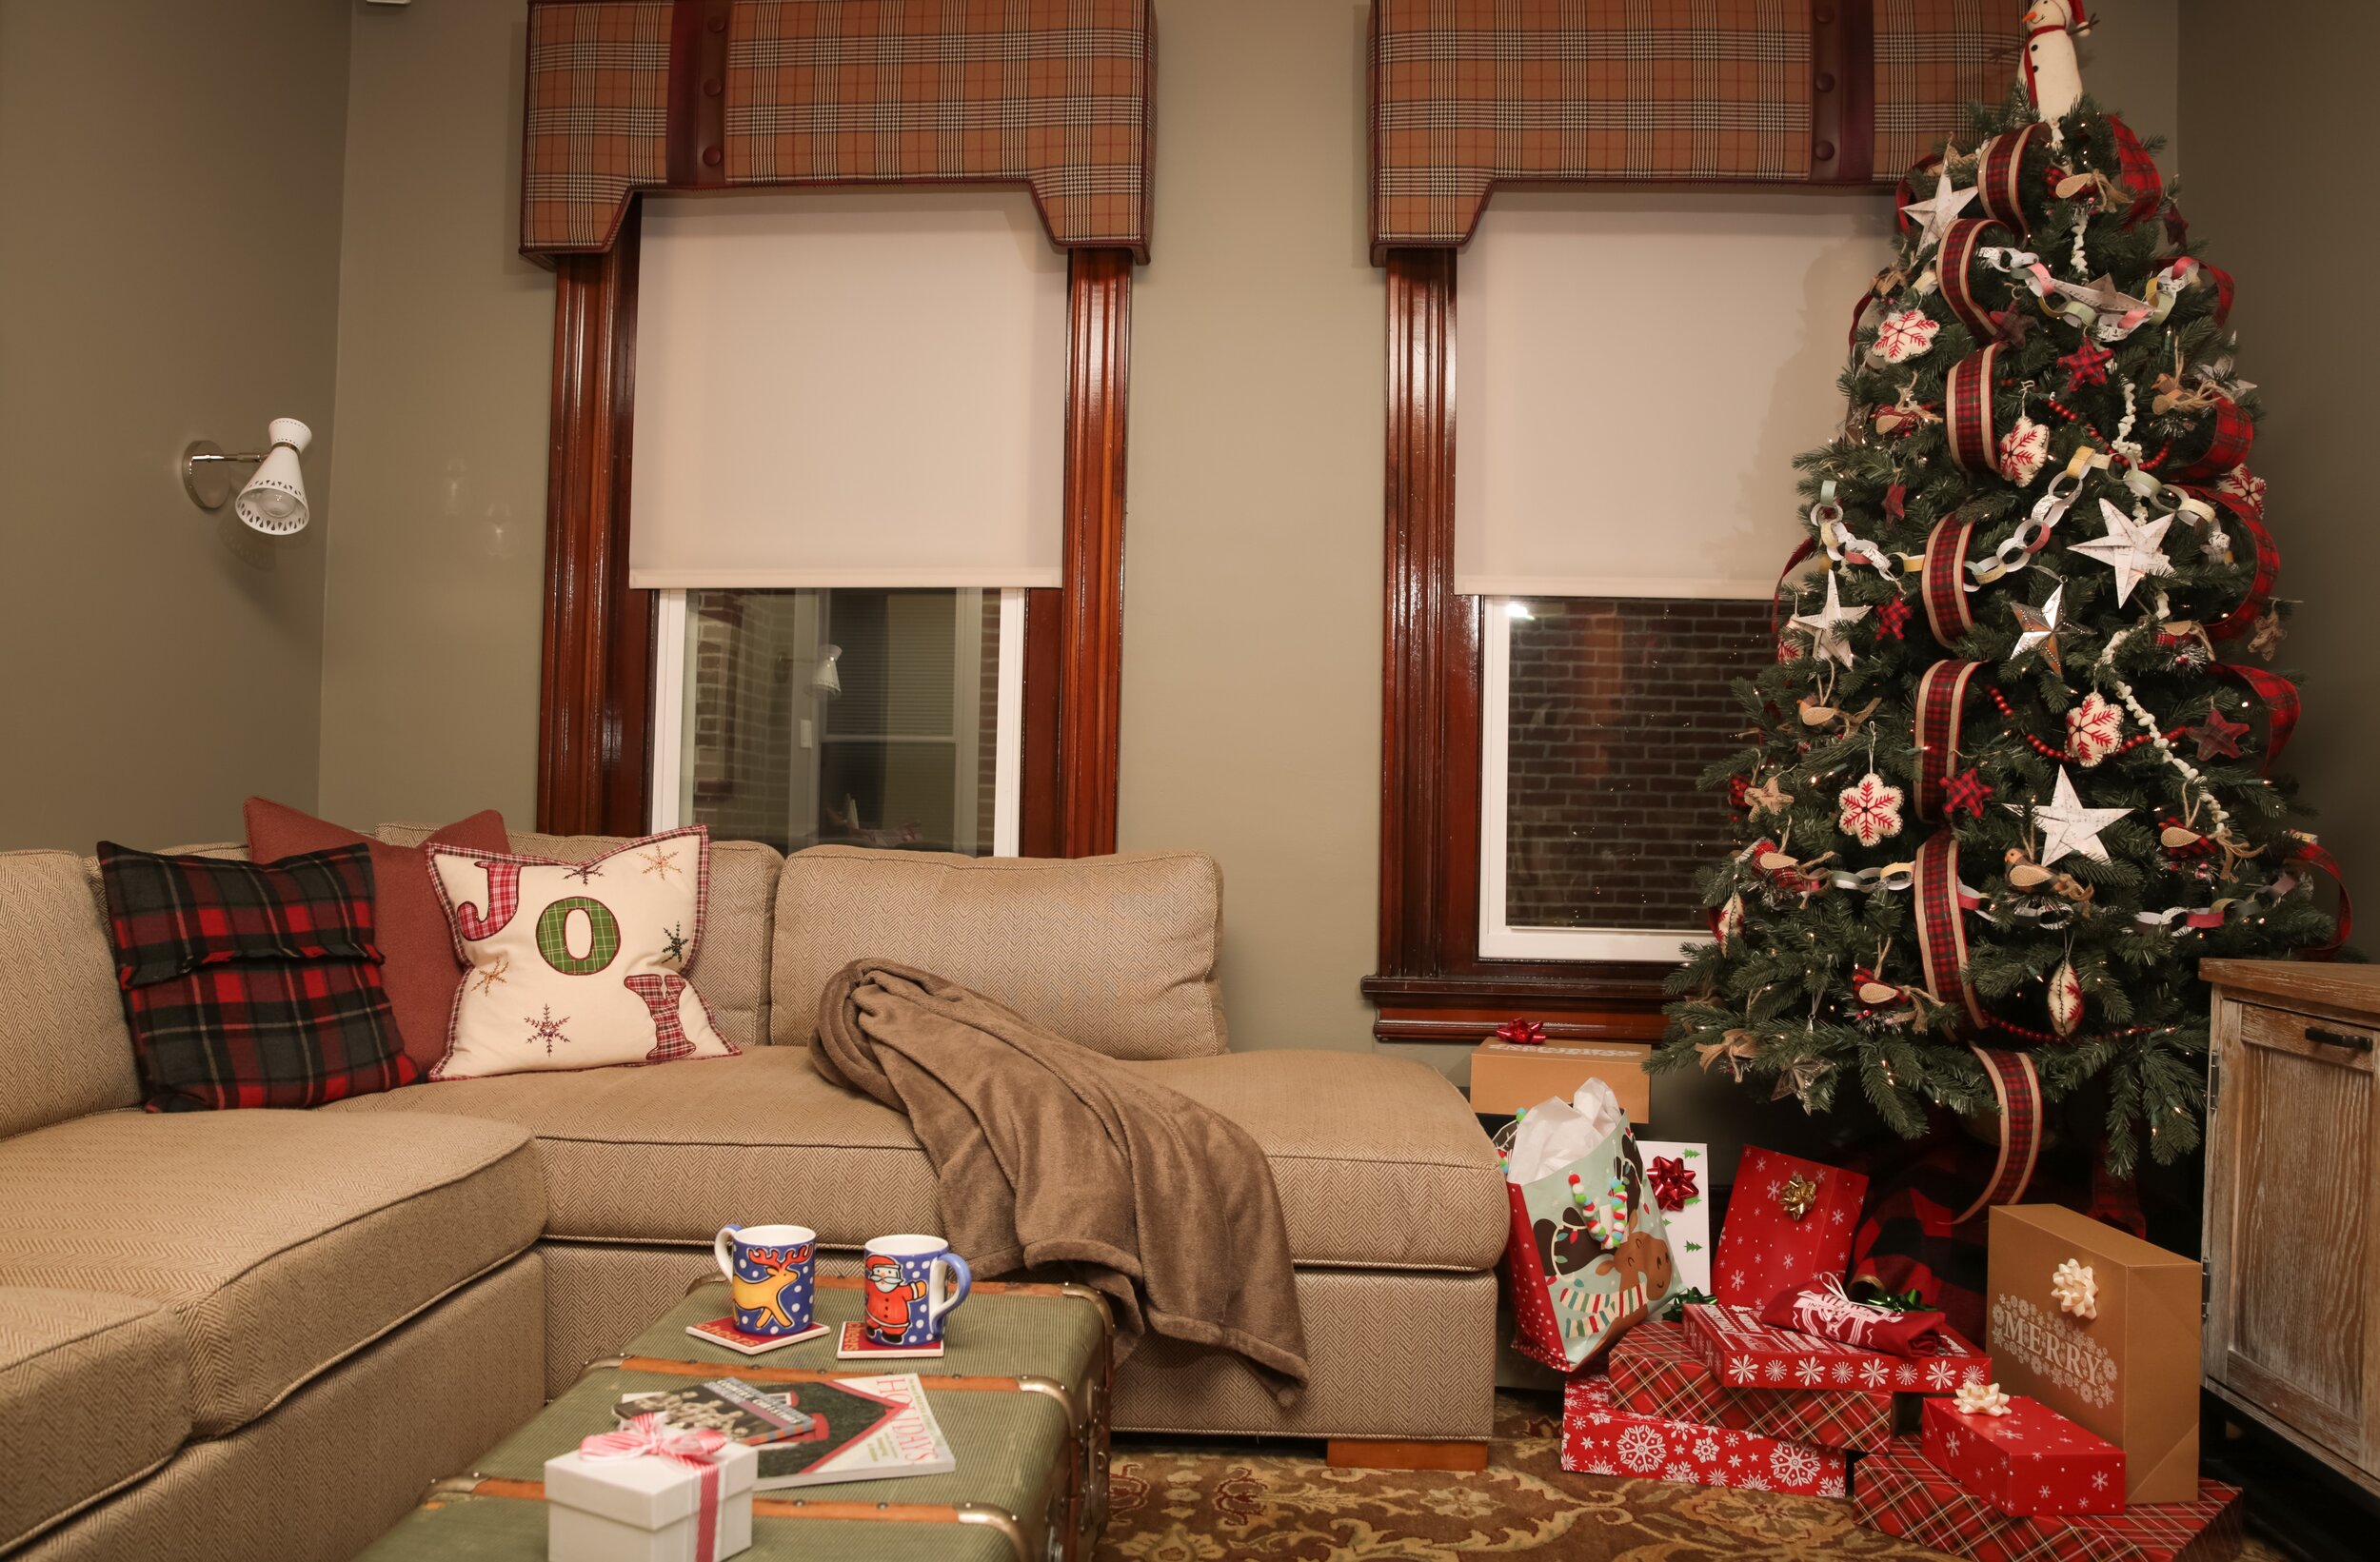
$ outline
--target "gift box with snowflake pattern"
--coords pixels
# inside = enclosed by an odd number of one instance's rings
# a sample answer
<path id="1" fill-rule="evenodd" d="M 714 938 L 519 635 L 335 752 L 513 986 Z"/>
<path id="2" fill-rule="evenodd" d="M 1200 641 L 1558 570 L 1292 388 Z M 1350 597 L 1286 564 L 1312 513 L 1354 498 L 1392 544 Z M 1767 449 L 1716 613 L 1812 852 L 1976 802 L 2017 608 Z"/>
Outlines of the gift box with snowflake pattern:
<path id="1" fill-rule="evenodd" d="M 1881 1447 L 1892 1437 L 1895 1423 L 1895 1399 L 1891 1390 L 1832 1387 L 1785 1394 L 1723 1386 L 1683 1323 L 1647 1323 L 1615 1344 L 1606 1361 L 1614 1401 L 1622 1410 L 1744 1431 L 1826 1448 L 1858 1450 Z"/>
<path id="2" fill-rule="evenodd" d="M 1684 1318 L 1703 1357 L 1722 1385 L 1736 1389 L 1770 1392 L 1804 1392 L 1822 1389 L 1852 1389 L 1922 1394 L 1952 1394 L 1963 1384 L 1992 1381 L 1992 1359 L 1947 1327 L 1920 1341 L 1924 1355 L 1900 1356 L 1766 1324 L 1755 1310 L 1720 1304 L 1694 1304 L 1684 1308 Z"/>
<path id="3" fill-rule="evenodd" d="M 1842 1497 L 1846 1492 L 1847 1459 L 1843 1453 L 1745 1431 L 1629 1412 L 1616 1405 L 1607 1375 L 1597 1373 L 1572 1377 L 1565 1391 L 1560 1460 L 1565 1471 L 1821 1497 Z"/>

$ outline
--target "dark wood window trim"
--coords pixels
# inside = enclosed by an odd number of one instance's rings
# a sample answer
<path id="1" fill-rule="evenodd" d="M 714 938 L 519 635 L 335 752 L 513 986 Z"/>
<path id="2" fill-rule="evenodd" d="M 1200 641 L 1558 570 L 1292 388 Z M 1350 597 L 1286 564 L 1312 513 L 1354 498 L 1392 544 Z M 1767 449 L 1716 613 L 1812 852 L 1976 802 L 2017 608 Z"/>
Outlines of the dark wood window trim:
<path id="1" fill-rule="evenodd" d="M 1454 591 L 1456 251 L 1404 247 L 1387 250 L 1386 559 L 1379 936 L 1377 973 L 1362 981 L 1363 994 L 1379 1008 L 1375 1034 L 1383 1040 L 1477 1040 L 1498 1022 L 1517 1015 L 1542 1019 L 1556 1038 L 1647 1040 L 1659 1036 L 1662 963 L 1534 961 L 1482 959 L 1478 953 L 1482 603 Z"/>
<path id="2" fill-rule="evenodd" d="M 627 564 L 641 202 L 632 202 L 610 251 L 558 256 L 540 713 L 538 828 L 552 833 L 643 834 L 649 817 L 655 593 L 628 587 Z M 1070 250 L 1062 586 L 1028 592 L 1021 843 L 1025 855 L 1083 856 L 1113 852 L 1116 838 L 1126 400 L 1132 255 L 1126 248 Z"/>

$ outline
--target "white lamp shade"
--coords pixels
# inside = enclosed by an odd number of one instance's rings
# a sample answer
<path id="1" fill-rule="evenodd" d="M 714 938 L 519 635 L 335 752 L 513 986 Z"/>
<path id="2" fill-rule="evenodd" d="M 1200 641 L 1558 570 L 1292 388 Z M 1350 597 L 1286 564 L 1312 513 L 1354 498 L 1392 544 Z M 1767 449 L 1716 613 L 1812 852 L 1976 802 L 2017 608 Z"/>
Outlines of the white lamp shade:
<path id="1" fill-rule="evenodd" d="M 310 429 L 297 419 L 273 419 L 268 427 L 270 445 L 264 459 L 239 495 L 235 508 L 240 520 L 253 530 L 269 535 L 289 535 L 306 527 L 310 515 L 299 455 L 310 442 Z"/>

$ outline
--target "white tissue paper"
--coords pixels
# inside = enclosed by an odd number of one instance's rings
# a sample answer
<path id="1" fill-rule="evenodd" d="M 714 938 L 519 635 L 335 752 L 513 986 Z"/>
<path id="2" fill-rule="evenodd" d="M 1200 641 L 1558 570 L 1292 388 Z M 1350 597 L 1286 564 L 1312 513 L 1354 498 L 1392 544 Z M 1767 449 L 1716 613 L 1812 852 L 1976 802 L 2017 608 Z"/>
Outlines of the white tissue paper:
<path id="1" fill-rule="evenodd" d="M 1625 1115 L 1611 1088 L 1601 1079 L 1590 1078 L 1581 1084 L 1569 1103 L 1553 1097 L 1521 1114 L 1507 1159 L 1507 1181 L 1518 1185 L 1526 1184 L 1586 1157 L 1599 1142 L 1625 1124 Z"/>

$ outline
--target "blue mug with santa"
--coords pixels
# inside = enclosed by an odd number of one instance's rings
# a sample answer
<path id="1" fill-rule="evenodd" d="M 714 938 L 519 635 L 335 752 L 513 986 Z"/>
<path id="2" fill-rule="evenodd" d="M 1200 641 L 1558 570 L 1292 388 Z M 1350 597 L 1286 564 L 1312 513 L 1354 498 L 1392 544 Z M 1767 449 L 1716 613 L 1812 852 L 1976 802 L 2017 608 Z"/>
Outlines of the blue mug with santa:
<path id="1" fill-rule="evenodd" d="M 941 1237 L 914 1234 L 880 1236 L 865 1243 L 863 1251 L 863 1310 L 865 1336 L 873 1344 L 888 1347 L 929 1347 L 942 1341 L 946 1316 L 965 1300 L 973 1285 L 969 1265 Z"/>

